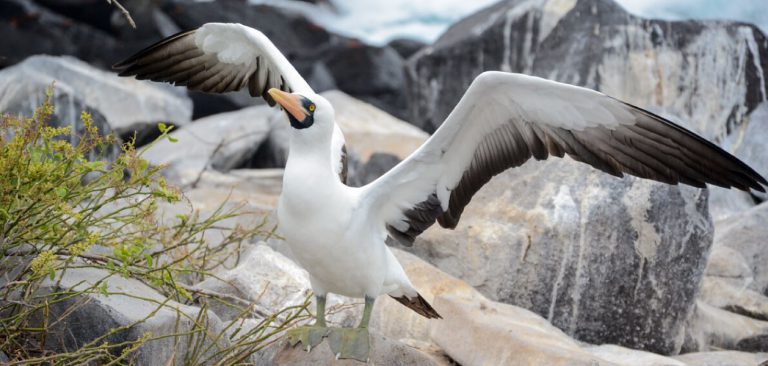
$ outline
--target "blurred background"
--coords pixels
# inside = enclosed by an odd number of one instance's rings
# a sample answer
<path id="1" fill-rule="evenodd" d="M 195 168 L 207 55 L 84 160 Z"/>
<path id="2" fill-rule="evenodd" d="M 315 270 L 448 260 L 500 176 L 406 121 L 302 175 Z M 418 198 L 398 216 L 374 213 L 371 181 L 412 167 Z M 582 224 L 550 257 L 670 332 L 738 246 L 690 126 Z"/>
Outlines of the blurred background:
<path id="1" fill-rule="evenodd" d="M 518 72 L 591 88 L 667 117 L 711 140 L 768 177 L 768 3 L 764 0 L 426 0 L 257 0 L 251 1 L 121 0 L 136 28 L 116 6 L 103 0 L 0 0 L 0 112 L 29 114 L 40 102 L 43 90 L 56 80 L 57 122 L 76 124 L 80 109 L 90 111 L 101 128 L 142 145 L 158 135 L 157 122 L 175 124 L 179 145 L 161 143 L 145 157 L 153 164 L 168 164 L 166 176 L 200 207 L 215 207 L 214 199 L 245 199 L 253 210 L 271 215 L 280 189 L 280 170 L 287 156 L 287 127 L 278 113 L 244 93 L 213 95 L 187 92 L 184 88 L 115 77 L 109 66 L 161 39 L 208 22 L 238 22 L 264 31 L 316 90 L 332 101 L 349 143 L 352 185 L 363 185 L 395 165 L 437 129 L 476 75 L 487 70 Z M 768 203 L 766 194 L 670 186 L 629 178 L 617 179 L 566 160 L 556 159 L 502 173 L 477 195 L 456 231 L 430 229 L 407 251 L 467 283 L 489 299 L 530 309 L 574 339 L 598 345 L 608 343 L 664 354 L 733 350 L 751 353 L 743 364 L 756 364 L 758 352 L 768 352 Z M 461 338 L 449 329 L 430 339 L 426 325 L 392 311 L 382 328 L 389 337 L 415 338 L 438 346 L 453 359 L 467 359 Z M 588 351 L 614 361 L 622 351 L 603 347 Z M 715 355 L 690 356 L 691 364 L 701 364 Z M 494 343 L 503 349 L 511 341 L 500 338 Z M 473 312 L 467 322 L 483 318 Z M 537 355 L 549 352 L 548 346 L 539 348 Z M 472 329 L 493 329 L 492 323 Z"/>

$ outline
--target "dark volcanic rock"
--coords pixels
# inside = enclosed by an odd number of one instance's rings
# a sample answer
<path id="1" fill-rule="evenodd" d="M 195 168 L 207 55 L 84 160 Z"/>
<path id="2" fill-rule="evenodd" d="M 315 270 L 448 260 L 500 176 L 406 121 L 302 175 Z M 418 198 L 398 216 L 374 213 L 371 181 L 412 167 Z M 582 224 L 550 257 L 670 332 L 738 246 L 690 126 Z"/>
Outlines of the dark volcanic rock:
<path id="1" fill-rule="evenodd" d="M 768 352 L 768 335 L 763 335 L 741 340 L 736 346 L 737 350 L 751 352 Z"/>
<path id="2" fill-rule="evenodd" d="M 350 172 L 348 184 L 355 187 L 360 187 L 373 181 L 391 169 L 399 163 L 401 159 L 394 155 L 386 153 L 374 153 L 364 165 L 355 167 L 354 169 L 350 168 Z M 352 165 L 358 165 L 359 163 Z"/>
<path id="3" fill-rule="evenodd" d="M 403 59 L 407 59 L 414 54 L 427 45 L 426 43 L 416 40 L 405 38 L 400 38 L 392 40 L 387 45 L 392 48 L 398 52 Z"/>
<path id="4" fill-rule="evenodd" d="M 72 55 L 106 69 L 119 58 L 118 46 L 113 38 L 103 31 L 84 24 L 77 23 L 48 9 L 35 4 L 28 0 L 7 0 L 0 3 L 0 38 L 4 44 L 0 52 L 0 68 L 15 64 L 32 55 L 38 54 L 61 55 Z"/>
<path id="5" fill-rule="evenodd" d="M 433 45 L 419 52 L 408 63 L 408 87 L 411 97 L 411 118 L 413 123 L 429 132 L 439 126 L 474 78 L 483 71 L 492 70 L 519 72 L 593 88 L 641 107 L 660 106 L 691 122 L 691 126 L 706 137 L 722 137 L 761 101 L 766 99 L 768 60 L 768 41 L 756 26 L 741 23 L 686 21 L 675 22 L 643 19 L 631 15 L 610 0 L 544 0 L 530 1 L 508 0 L 486 9 L 455 24 Z"/>
<path id="6" fill-rule="evenodd" d="M 356 41 L 350 41 L 334 50 L 326 60 L 329 70 L 334 77 L 339 90 L 366 101 L 382 109 L 399 118 L 405 118 L 407 114 L 407 105 L 404 90 L 403 59 L 392 47 L 378 47 L 366 45 Z"/>

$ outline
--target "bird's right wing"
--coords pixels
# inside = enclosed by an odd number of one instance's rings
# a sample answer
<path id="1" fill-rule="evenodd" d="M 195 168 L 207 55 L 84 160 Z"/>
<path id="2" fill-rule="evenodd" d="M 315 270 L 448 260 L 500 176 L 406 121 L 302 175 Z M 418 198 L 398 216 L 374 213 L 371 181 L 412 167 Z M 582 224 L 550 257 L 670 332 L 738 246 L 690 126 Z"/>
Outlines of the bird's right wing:
<path id="1" fill-rule="evenodd" d="M 196 29 L 179 33 L 163 40 L 112 66 L 120 72 L 120 76 L 134 76 L 138 79 L 146 79 L 182 85 L 192 90 L 219 93 L 239 90 L 247 86 L 250 95 L 256 97 L 261 96 L 273 107 L 275 103 L 267 92 L 271 87 L 290 92 L 313 93 L 312 89 L 285 57 L 267 37 L 258 30 L 238 24 L 228 23 L 208 23 Z"/>
<path id="2" fill-rule="evenodd" d="M 392 237 L 407 245 L 437 220 L 443 227 L 454 228 L 471 197 L 493 176 L 509 168 L 521 165 L 532 157 L 541 161 L 551 155 L 561 157 L 567 154 L 574 159 L 616 176 L 628 174 L 672 184 L 683 183 L 704 188 L 706 183 L 746 190 L 752 189 L 763 191 L 766 180 L 738 159 L 697 135 L 663 118 L 592 90 L 525 75 L 499 72 L 486 72 L 477 77 L 440 128 L 416 152 L 377 180 L 364 187 L 363 201 L 373 207 Z"/>
<path id="3" fill-rule="evenodd" d="M 315 93 L 308 84 L 285 57 L 261 31 L 240 24 L 228 23 L 207 23 L 196 29 L 179 33 L 154 44 L 113 66 L 123 76 L 134 76 L 138 79 L 147 79 L 160 82 L 167 82 L 186 87 L 191 90 L 215 93 L 235 91 L 247 87 L 251 96 L 264 98 L 272 107 L 276 103 L 267 92 L 270 88 L 277 88 L 284 91 L 305 94 Z M 331 154 L 333 164 L 332 168 L 342 182 L 346 183 L 347 161 L 344 136 L 339 128 L 335 125 Z"/>

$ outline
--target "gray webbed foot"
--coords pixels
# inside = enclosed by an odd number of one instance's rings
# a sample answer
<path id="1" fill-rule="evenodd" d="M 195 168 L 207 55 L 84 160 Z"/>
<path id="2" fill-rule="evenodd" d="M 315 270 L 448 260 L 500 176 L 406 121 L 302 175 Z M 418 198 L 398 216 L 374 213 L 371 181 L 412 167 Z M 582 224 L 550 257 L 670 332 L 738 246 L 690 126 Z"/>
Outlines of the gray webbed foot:
<path id="1" fill-rule="evenodd" d="M 365 363 L 369 359 L 370 347 L 369 333 L 367 328 L 331 328 L 328 337 L 328 343 L 333 354 L 337 356 L 337 359 L 354 359 Z"/>
<path id="2" fill-rule="evenodd" d="M 288 342 L 292 346 L 294 346 L 300 342 L 306 347 L 308 351 L 322 342 L 323 338 L 329 334 L 330 330 L 329 328 L 322 326 L 311 325 L 313 326 L 303 326 L 288 330 L 286 334 Z"/>

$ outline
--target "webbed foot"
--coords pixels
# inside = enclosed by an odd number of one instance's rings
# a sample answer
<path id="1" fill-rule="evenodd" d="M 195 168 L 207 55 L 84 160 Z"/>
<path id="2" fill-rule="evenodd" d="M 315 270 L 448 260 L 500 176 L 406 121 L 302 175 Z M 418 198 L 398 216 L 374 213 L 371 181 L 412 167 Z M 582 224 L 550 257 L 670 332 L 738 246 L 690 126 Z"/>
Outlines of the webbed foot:
<path id="1" fill-rule="evenodd" d="M 363 362 L 367 362 L 369 358 L 370 348 L 370 344 L 368 328 L 331 328 L 328 337 L 328 342 L 332 352 L 339 359 L 354 359 Z"/>
<path id="2" fill-rule="evenodd" d="M 300 342 L 309 351 L 314 347 L 321 343 L 324 337 L 328 336 L 330 329 L 323 326 L 312 325 L 310 326 L 301 326 L 287 331 L 286 335 L 288 341 L 291 346 L 294 346 Z"/>

